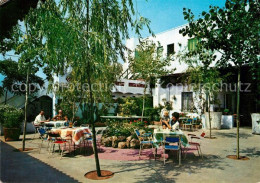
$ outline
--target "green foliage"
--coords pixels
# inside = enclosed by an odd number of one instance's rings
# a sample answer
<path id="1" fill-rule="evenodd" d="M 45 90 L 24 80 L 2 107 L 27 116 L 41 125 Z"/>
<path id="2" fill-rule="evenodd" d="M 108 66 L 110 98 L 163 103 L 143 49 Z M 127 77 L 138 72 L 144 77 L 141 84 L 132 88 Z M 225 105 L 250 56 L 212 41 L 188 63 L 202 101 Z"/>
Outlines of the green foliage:
<path id="1" fill-rule="evenodd" d="M 131 51 L 128 56 L 129 58 L 129 67 L 131 71 L 131 73 L 136 74 L 137 78 L 142 79 L 145 81 L 145 85 L 143 98 L 142 117 L 144 114 L 145 105 L 146 89 L 148 84 L 161 76 L 166 75 L 172 72 L 174 70 L 170 70 L 169 67 L 171 64 L 171 56 L 173 55 L 166 56 L 168 57 L 163 57 L 163 49 L 161 49 L 161 47 L 159 43 L 158 42 L 158 46 L 152 41 L 148 39 L 143 39 L 145 40 L 139 40 L 140 44 L 138 45 L 137 46 L 136 51 L 138 52 L 138 56 L 137 57 L 133 57 Z"/>
<path id="2" fill-rule="evenodd" d="M 163 105 L 159 104 L 160 106 L 160 108 L 164 108 L 169 111 L 173 109 L 172 104 L 174 102 L 170 101 L 167 101 L 165 98 L 163 99 L 162 100 L 164 104 Z"/>
<path id="3" fill-rule="evenodd" d="M 116 99 L 115 103 L 116 101 L 119 104 L 116 110 L 116 113 L 122 113 L 126 115 L 134 115 L 141 116 L 142 112 L 143 102 L 143 98 L 141 97 L 128 97 L 126 98 L 120 98 Z M 147 97 L 145 105 L 145 108 L 152 108 L 153 106 L 153 98 L 151 97 Z"/>
<path id="4" fill-rule="evenodd" d="M 25 94 L 25 89 L 23 88 L 21 88 L 22 90 L 19 89 L 20 84 L 23 83 L 23 84 L 26 83 L 26 73 L 23 69 L 19 69 L 18 62 L 7 59 L 9 60 L 4 60 L 0 62 L 0 73 L 5 76 L 4 80 L 2 81 L 3 83 L 3 89 L 8 91 L 14 94 L 19 95 Z M 34 84 L 35 84 L 35 86 L 39 85 L 41 87 L 42 87 L 44 83 L 43 79 L 39 77 L 36 75 L 35 74 L 38 70 L 38 68 L 34 67 L 32 67 L 32 71 L 29 76 L 29 83 Z M 40 89 L 37 87 L 38 88 L 34 88 L 32 87 L 30 92 L 33 93 L 38 91 Z"/>
<path id="5" fill-rule="evenodd" d="M 14 107 L 7 105 L 0 105 L 0 121 L 3 127 L 10 128 L 20 128 L 23 120 L 23 115 L 24 117 L 23 111 L 21 109 L 17 109 Z"/>
<path id="6" fill-rule="evenodd" d="M 142 122 L 139 118 L 139 120 L 134 120 L 130 122 L 131 123 L 121 121 L 121 122 L 114 120 L 108 120 L 106 121 L 107 129 L 106 134 L 105 132 L 104 136 L 125 136 L 127 137 L 132 135 L 133 136 L 136 138 L 135 132 L 134 130 L 136 129 L 143 130 L 146 132 L 148 132 L 150 129 L 149 130 L 147 126 L 148 124 L 147 120 Z"/>
<path id="7" fill-rule="evenodd" d="M 160 119 L 160 108 L 158 107 L 156 108 L 145 108 L 144 115 L 149 117 L 149 121 L 159 121 Z"/>
<path id="8" fill-rule="evenodd" d="M 200 52 L 204 48 L 208 50 L 216 51 L 221 53 L 221 58 L 217 61 L 217 65 L 221 67 L 231 66 L 232 62 L 236 66 L 240 67 L 241 65 L 248 64 L 256 69 L 260 62 L 259 58 L 256 57 L 259 53 L 259 43 L 258 39 L 259 35 L 259 26 L 260 22 L 259 18 L 259 1 L 230 0 L 227 0 L 224 8 L 210 6 L 209 12 L 202 12 L 201 16 L 198 20 L 194 20 L 194 16 L 190 9 L 184 9 L 183 13 L 184 17 L 190 24 L 179 32 L 184 36 L 194 37 L 200 40 L 198 44 L 198 50 L 196 50 L 192 53 Z"/>
<path id="9" fill-rule="evenodd" d="M 130 98 L 126 98 L 125 102 L 124 104 L 120 104 L 122 115 L 131 115 L 135 114 L 135 113 L 138 108 L 138 107 L 135 101 Z"/>
<path id="10" fill-rule="evenodd" d="M 136 46 L 138 47 L 136 49 L 138 52 L 138 57 L 132 57 L 132 53 L 129 53 L 129 62 L 130 66 L 129 67 L 132 73 L 136 74 L 137 75 L 139 79 L 143 79 L 147 85 L 152 79 L 153 79 L 167 74 L 172 72 L 173 71 L 167 68 L 171 65 L 171 58 L 169 57 L 163 57 L 162 53 L 163 51 L 162 49 L 158 49 L 159 46 L 160 48 L 160 44 L 158 47 L 153 41 L 146 39 L 143 40 L 140 40 L 140 44 Z M 157 52 L 160 51 L 160 53 Z"/>

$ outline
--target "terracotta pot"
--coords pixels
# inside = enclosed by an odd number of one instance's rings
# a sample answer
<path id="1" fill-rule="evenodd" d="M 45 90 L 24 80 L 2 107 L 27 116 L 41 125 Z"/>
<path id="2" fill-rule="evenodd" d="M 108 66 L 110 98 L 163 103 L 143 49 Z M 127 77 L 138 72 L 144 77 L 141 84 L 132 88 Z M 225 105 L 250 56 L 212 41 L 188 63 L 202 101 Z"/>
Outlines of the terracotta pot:
<path id="1" fill-rule="evenodd" d="M 3 128 L 4 132 L 4 135 L 5 141 L 10 140 L 8 141 L 12 140 L 10 141 L 15 141 L 19 140 L 20 134 L 20 128 Z"/>

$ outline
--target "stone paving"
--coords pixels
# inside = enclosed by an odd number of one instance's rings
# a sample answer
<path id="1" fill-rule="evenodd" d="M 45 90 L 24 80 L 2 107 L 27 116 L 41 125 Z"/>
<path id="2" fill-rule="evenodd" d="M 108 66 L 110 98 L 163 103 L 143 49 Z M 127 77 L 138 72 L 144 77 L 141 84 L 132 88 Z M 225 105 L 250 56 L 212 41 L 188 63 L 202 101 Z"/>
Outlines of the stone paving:
<path id="1" fill-rule="evenodd" d="M 93 182 L 155 182 L 230 182 L 253 183 L 260 182 L 260 135 L 253 135 L 250 128 L 241 128 L 240 133 L 240 154 L 251 158 L 247 161 L 233 160 L 226 158 L 227 155 L 232 155 L 236 153 L 236 128 L 229 130 L 213 130 L 213 134 L 218 139 L 208 139 L 204 138 L 202 141 L 202 150 L 204 158 L 198 157 L 197 153 L 187 155 L 186 159 L 182 161 L 182 165 L 179 166 L 175 156 L 167 161 L 164 167 L 162 159 L 156 161 L 152 160 L 126 161 L 110 160 L 100 159 L 101 169 L 113 171 L 115 174 L 113 178 L 101 181 L 93 181 L 85 178 L 84 174 L 95 169 L 95 162 L 93 158 L 88 155 L 85 156 L 77 152 L 76 156 L 68 155 L 61 159 L 57 152 L 53 155 L 47 153 L 46 148 L 43 148 L 41 153 L 39 154 L 38 148 L 40 141 L 39 139 L 27 140 L 27 147 L 36 149 L 26 153 L 16 152 L 12 149 L 21 147 L 21 141 L 1 143 L 1 180 L 5 182 Z M 201 134 L 202 130 L 190 133 Z M 28 138 L 33 137 L 32 133 Z"/>

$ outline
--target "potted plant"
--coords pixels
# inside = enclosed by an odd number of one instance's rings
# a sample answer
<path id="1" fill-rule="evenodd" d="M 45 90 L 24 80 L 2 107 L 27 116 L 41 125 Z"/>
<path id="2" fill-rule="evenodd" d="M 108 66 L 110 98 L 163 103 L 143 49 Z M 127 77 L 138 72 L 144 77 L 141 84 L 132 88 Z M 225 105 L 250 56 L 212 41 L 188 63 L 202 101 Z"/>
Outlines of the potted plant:
<path id="1" fill-rule="evenodd" d="M 14 107 L 6 105 L 2 105 L 1 107 L 0 105 L 0 121 L 3 128 L 5 141 L 6 140 L 19 140 L 19 138 L 21 130 L 21 126 L 23 118 L 23 111 Z"/>

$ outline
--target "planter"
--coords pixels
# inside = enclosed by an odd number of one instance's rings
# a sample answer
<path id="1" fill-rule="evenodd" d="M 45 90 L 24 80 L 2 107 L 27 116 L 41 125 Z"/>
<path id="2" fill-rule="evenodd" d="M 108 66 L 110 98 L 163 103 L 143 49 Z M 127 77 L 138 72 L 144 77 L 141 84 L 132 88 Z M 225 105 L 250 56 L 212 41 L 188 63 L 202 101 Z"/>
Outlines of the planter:
<path id="1" fill-rule="evenodd" d="M 222 112 L 210 112 L 211 120 L 211 129 L 221 129 L 221 120 Z M 205 129 L 210 129 L 209 120 L 209 115 L 207 111 L 205 114 Z"/>
<path id="2" fill-rule="evenodd" d="M 222 115 L 221 122 L 221 128 L 224 129 L 232 129 L 234 126 L 234 120 L 233 115 Z"/>
<path id="3" fill-rule="evenodd" d="M 4 138 L 6 142 L 8 140 L 15 141 L 19 140 L 20 134 L 20 128 L 3 128 L 4 132 Z"/>
<path id="4" fill-rule="evenodd" d="M 260 113 L 251 113 L 252 123 L 252 133 L 255 134 L 260 134 Z"/>

